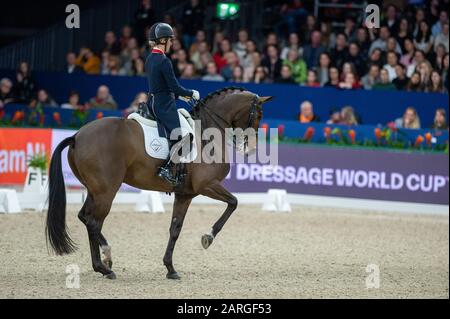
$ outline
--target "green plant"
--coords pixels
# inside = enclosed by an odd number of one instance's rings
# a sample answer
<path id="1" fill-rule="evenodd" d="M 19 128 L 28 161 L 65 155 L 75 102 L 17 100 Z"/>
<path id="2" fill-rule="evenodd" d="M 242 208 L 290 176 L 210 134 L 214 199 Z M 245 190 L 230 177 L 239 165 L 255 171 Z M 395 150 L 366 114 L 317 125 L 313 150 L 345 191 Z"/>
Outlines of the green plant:
<path id="1" fill-rule="evenodd" d="M 40 170 L 45 171 L 47 170 L 48 160 L 48 158 L 46 154 L 44 153 L 40 153 L 29 157 L 28 161 L 27 163 L 28 167 L 40 169 Z"/>

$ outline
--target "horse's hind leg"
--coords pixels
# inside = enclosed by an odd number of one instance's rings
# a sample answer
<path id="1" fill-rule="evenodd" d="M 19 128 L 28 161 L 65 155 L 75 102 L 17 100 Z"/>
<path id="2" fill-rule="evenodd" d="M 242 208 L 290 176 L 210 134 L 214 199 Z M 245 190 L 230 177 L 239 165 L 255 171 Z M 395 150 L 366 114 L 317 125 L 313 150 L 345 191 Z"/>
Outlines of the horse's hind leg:
<path id="1" fill-rule="evenodd" d="M 104 256 L 103 263 L 106 266 L 110 269 L 112 269 L 112 262 L 111 247 L 108 243 L 106 239 L 102 233 L 100 233 L 99 241 L 100 243 L 100 247 Z"/>
<path id="2" fill-rule="evenodd" d="M 113 200 L 113 196 L 105 195 L 99 195 L 94 197 L 89 194 L 83 207 L 79 214 L 79 218 L 86 226 L 88 234 L 90 245 L 92 264 L 94 271 L 99 272 L 109 279 L 115 279 L 116 277 L 114 273 L 109 266 L 109 262 L 111 262 L 110 255 L 108 261 L 108 255 L 105 253 L 107 264 L 103 263 L 100 256 L 100 245 L 102 245 L 102 249 L 108 247 L 106 240 L 101 233 L 103 222 L 109 211 Z"/>

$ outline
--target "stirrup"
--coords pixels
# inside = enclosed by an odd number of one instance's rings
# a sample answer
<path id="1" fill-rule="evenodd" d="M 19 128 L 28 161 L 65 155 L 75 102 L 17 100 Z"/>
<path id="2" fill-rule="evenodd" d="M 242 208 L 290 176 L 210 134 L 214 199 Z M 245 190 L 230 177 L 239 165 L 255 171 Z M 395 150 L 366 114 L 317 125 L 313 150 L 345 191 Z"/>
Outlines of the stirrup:
<path id="1" fill-rule="evenodd" d="M 161 167 L 158 172 L 157 175 L 162 178 L 173 186 L 179 185 L 178 184 L 178 179 L 172 175 L 169 168 L 165 167 Z"/>

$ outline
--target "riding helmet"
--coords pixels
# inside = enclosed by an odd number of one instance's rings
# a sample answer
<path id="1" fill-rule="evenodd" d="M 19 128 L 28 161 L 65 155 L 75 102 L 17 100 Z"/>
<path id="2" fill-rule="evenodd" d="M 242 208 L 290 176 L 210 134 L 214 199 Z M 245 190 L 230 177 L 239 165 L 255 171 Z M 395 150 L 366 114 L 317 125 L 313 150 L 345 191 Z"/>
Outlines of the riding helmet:
<path id="1" fill-rule="evenodd" d="M 152 41 L 157 41 L 158 39 L 167 38 L 173 38 L 174 36 L 174 32 L 172 28 L 169 24 L 165 23 L 156 23 L 150 28 L 149 35 L 149 40 Z"/>

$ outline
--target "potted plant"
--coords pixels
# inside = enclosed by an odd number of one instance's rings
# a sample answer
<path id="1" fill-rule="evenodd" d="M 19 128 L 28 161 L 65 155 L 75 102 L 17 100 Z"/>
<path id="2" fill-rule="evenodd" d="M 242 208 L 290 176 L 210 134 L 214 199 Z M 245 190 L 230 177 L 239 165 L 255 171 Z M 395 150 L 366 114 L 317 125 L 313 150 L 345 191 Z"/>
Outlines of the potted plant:
<path id="1" fill-rule="evenodd" d="M 25 182 L 24 188 L 24 192 L 41 193 L 46 193 L 47 175 L 48 159 L 47 154 L 43 153 L 39 153 L 29 157 L 27 164 L 28 168 L 27 176 Z"/>

